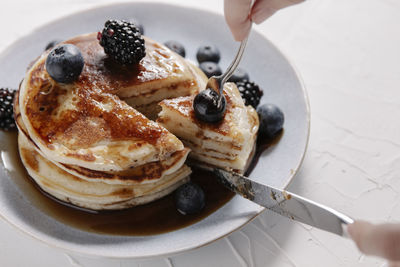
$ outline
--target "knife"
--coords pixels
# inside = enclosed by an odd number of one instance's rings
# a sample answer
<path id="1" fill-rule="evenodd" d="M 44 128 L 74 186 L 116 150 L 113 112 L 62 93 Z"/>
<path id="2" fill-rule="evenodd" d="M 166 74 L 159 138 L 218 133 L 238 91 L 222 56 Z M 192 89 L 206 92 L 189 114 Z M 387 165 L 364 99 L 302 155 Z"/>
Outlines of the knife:
<path id="1" fill-rule="evenodd" d="M 244 176 L 237 173 L 216 168 L 213 168 L 213 171 L 217 176 L 220 182 L 226 187 L 241 196 L 266 208 L 288 218 L 344 237 L 348 237 L 347 232 L 347 225 L 355 222 L 352 218 L 333 209 L 292 193 L 284 190 L 258 183 Z"/>

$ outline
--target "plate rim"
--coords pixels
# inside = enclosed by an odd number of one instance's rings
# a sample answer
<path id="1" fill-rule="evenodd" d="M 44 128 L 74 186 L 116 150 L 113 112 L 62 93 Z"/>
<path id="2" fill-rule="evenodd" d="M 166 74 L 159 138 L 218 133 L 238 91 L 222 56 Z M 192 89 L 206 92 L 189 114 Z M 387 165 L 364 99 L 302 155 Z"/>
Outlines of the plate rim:
<path id="1" fill-rule="evenodd" d="M 258 211 L 244 223 L 217 237 L 197 245 L 181 248 L 174 251 L 148 255 L 136 255 L 124 256 L 111 253 L 106 255 L 89 251 L 83 251 L 75 249 L 64 244 L 72 242 L 66 241 L 59 243 L 53 240 L 60 240 L 45 234 L 33 232 L 19 224 L 8 219 L 4 214 L 0 213 L 0 218 L 19 231 L 36 240 L 50 247 L 64 251 L 81 255 L 100 257 L 106 257 L 112 259 L 142 259 L 175 255 L 200 248 L 222 239 L 234 232 L 244 227 L 250 223 L 267 209 L 261 206 Z M 197 7 L 191 7 L 184 4 L 180 5 L 154 1 L 136 1 L 134 2 L 118 2 L 114 3 L 98 4 L 92 7 L 82 9 L 68 14 L 62 15 L 56 19 L 47 22 L 37 26 L 25 34 L 19 37 L 1 51 L 0 55 L 0 59 L 17 43 L 38 31 L 50 25 L 74 16 L 79 16 L 92 11 L 106 9 L 104 8 L 115 6 L 150 5 L 162 5 L 170 7 L 176 7 L 181 9 L 194 10 L 213 14 L 221 17 L 220 13 Z M 292 60 L 280 49 L 263 34 L 254 28 L 252 32 L 257 34 L 268 41 L 269 43 L 291 67 L 295 75 L 298 80 L 305 104 L 306 112 L 306 132 L 305 144 L 302 149 L 302 153 L 297 165 L 290 174 L 284 184 L 283 188 L 285 189 L 290 185 L 303 163 L 308 149 L 310 136 L 311 118 L 310 103 L 304 81 L 298 69 Z M 223 206 L 227 204 L 226 202 Z"/>

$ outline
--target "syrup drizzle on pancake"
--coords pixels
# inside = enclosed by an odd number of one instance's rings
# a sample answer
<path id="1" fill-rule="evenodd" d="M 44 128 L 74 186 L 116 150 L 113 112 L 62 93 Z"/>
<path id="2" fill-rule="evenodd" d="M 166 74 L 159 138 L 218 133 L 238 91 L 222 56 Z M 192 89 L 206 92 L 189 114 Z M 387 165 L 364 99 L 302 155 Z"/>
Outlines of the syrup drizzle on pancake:
<path id="1" fill-rule="evenodd" d="M 166 130 L 144 116 L 126 104 L 119 100 L 117 96 L 103 91 L 99 87 L 78 86 L 71 88 L 66 88 L 55 83 L 47 94 L 43 94 L 43 86 L 48 86 L 47 74 L 43 71 L 43 67 L 44 62 L 37 67 L 43 72 L 32 73 L 32 77 L 30 80 L 30 95 L 34 95 L 32 101 L 26 101 L 26 110 L 32 125 L 41 137 L 50 144 L 61 137 L 63 138 L 73 136 L 80 140 L 76 145 L 83 147 L 88 147 L 105 138 L 119 139 L 134 138 L 140 139 L 149 143 L 154 144 L 164 135 L 169 134 Z M 72 106 L 76 109 L 60 110 L 63 104 L 62 99 L 70 99 Z M 64 87 L 73 87 L 67 85 Z"/>
<path id="2" fill-rule="evenodd" d="M 73 164 L 94 170 L 107 171 L 120 171 L 130 167 L 135 167 L 146 163 L 165 159 L 175 152 L 183 149 L 183 145 L 177 138 L 156 122 L 150 120 L 124 101 L 124 97 L 132 98 L 149 95 L 154 98 L 157 88 L 178 91 L 182 94 L 189 94 L 198 89 L 199 80 L 202 80 L 183 59 L 158 43 L 146 38 L 146 56 L 138 65 L 129 67 L 115 65 L 104 52 L 96 38 L 96 33 L 76 37 L 65 42 L 76 45 L 80 49 L 85 61 L 85 66 L 78 80 L 72 84 L 62 84 L 54 82 L 45 71 L 45 61 L 48 51 L 43 54 L 28 73 L 22 86 L 22 91 L 20 99 L 22 118 L 30 137 L 39 147 L 47 157 L 55 156 L 55 161 L 67 164 Z M 143 160 L 132 161 L 132 157 Z M 165 97 L 163 92 L 160 96 Z"/>

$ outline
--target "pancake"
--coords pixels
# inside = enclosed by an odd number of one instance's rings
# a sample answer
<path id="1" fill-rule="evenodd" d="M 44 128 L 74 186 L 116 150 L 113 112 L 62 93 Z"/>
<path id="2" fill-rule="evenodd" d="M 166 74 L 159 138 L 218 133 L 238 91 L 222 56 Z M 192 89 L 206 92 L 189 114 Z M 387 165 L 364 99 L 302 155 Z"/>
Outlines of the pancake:
<path id="1" fill-rule="evenodd" d="M 48 161 L 67 172 L 81 179 L 91 182 L 100 182 L 108 184 L 115 184 L 130 185 L 152 183 L 156 182 L 164 177 L 164 176 L 172 174 L 179 170 L 185 162 L 190 150 L 186 147 L 184 150 L 176 152 L 167 159 L 163 161 L 153 162 L 123 171 L 115 172 L 95 171 L 75 165 L 61 164 L 63 163 L 56 162 L 49 160 Z M 24 136 L 35 150 L 43 157 L 44 157 L 41 152 L 31 139 L 26 135 L 26 129 L 19 118 L 17 125 L 20 130 L 18 134 Z M 16 113 L 16 114 L 20 119 L 20 114 Z"/>
<path id="2" fill-rule="evenodd" d="M 116 66 L 107 58 L 94 33 L 77 37 L 65 42 L 76 45 L 81 51 L 85 61 L 85 66 L 78 80 L 71 84 L 62 84 L 54 82 L 48 75 L 44 66 L 48 51 L 43 54 L 27 73 L 20 89 L 19 104 L 21 108 L 21 119 L 27 130 L 27 134 L 38 147 L 45 157 L 62 164 L 73 165 L 97 171 L 122 171 L 152 162 L 163 161 L 175 153 L 184 149 L 182 142 L 156 122 L 150 120 L 124 101 L 124 98 L 141 99 L 139 104 L 148 104 L 158 100 L 154 95 L 159 91 L 160 100 L 165 98 L 165 91 L 172 90 L 174 95 L 195 93 L 204 82 L 204 78 L 182 58 L 158 43 L 146 38 L 146 57 L 135 67 L 128 69 Z M 148 103 L 142 99 L 149 97 Z"/>
<path id="3" fill-rule="evenodd" d="M 160 162 L 153 162 L 139 166 L 135 168 L 131 168 L 127 170 L 116 172 L 109 172 L 92 170 L 75 165 L 64 164 L 50 160 L 54 164 L 58 167 L 78 177 L 87 181 L 99 181 L 110 184 L 126 184 L 147 183 L 154 182 L 166 175 L 173 173 L 182 166 L 186 159 L 190 149 L 185 148 L 185 149 L 176 152 L 167 159 Z M 32 140 L 28 135 L 27 130 L 21 119 L 21 115 L 18 100 L 14 105 L 14 111 L 16 124 L 19 130 L 19 134 L 24 135 L 35 149 L 38 153 L 42 153 Z M 19 92 L 16 93 L 16 99 L 19 95 Z"/>
<path id="4" fill-rule="evenodd" d="M 224 94 L 227 100 L 225 117 L 221 122 L 215 123 L 206 123 L 198 120 L 194 114 L 193 105 L 194 96 L 181 97 L 163 100 L 160 104 L 162 110 L 157 121 L 163 125 L 171 132 L 177 136 L 192 150 L 189 157 L 200 162 L 214 166 L 243 173 L 246 169 L 251 159 L 255 144 L 259 124 L 257 112 L 250 106 L 245 106 L 238 90 L 234 83 L 226 83 L 224 87 Z"/>
<path id="5" fill-rule="evenodd" d="M 19 134 L 18 139 L 19 151 L 21 159 L 29 174 L 36 183 L 46 192 L 62 201 L 81 207 L 95 210 L 122 209 L 144 204 L 160 198 L 170 193 L 184 183 L 188 181 L 188 175 L 191 173 L 190 168 L 184 165 L 178 170 L 172 174 L 165 176 L 156 182 L 148 184 L 122 185 L 112 185 L 100 182 L 89 182 L 74 176 L 67 172 L 61 169 L 38 153 L 33 144 L 26 138 L 24 134 Z"/>

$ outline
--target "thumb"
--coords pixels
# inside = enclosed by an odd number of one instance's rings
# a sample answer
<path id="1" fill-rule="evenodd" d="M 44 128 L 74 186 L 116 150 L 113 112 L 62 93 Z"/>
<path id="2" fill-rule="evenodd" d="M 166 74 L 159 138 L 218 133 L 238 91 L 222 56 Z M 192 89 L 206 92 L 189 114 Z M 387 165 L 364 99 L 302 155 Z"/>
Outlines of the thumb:
<path id="1" fill-rule="evenodd" d="M 348 226 L 348 232 L 351 238 L 353 239 L 360 251 L 366 254 L 378 256 L 385 258 L 391 261 L 400 261 L 400 224 L 382 224 L 376 225 L 363 221 L 357 221 Z"/>

